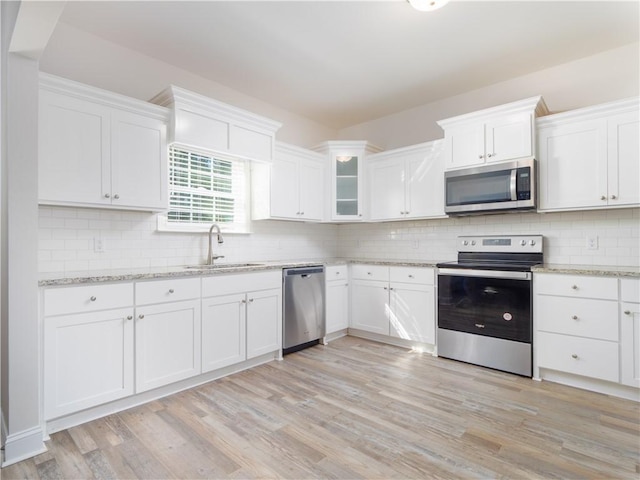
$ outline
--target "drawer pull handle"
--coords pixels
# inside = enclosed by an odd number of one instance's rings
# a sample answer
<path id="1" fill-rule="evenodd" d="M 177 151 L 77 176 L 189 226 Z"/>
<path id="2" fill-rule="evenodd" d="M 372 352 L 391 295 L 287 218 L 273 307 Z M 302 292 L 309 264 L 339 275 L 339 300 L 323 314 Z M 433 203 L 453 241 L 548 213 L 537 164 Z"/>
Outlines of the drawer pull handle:
<path id="1" fill-rule="evenodd" d="M 573 320 L 578 320 L 578 316 L 574 315 L 571 317 Z"/>
<path id="2" fill-rule="evenodd" d="M 372 275 L 372 272 L 367 272 L 367 275 Z"/>
<path id="3" fill-rule="evenodd" d="M 90 299 L 90 301 L 95 302 L 97 299 L 97 297 L 93 296 L 91 296 Z"/>
<path id="4" fill-rule="evenodd" d="M 631 315 L 631 311 L 629 310 L 625 310 L 624 313 L 626 315 Z"/>
<path id="5" fill-rule="evenodd" d="M 174 289 L 169 289 L 169 293 L 172 294 L 174 293 Z"/>
<path id="6" fill-rule="evenodd" d="M 414 278 L 414 275 L 410 274 L 409 273 L 408 278 Z"/>
<path id="7" fill-rule="evenodd" d="M 570 356 L 574 359 L 578 359 L 578 355 L 574 353 L 575 354 L 573 354 Z"/>
<path id="8" fill-rule="evenodd" d="M 133 316 L 131 315 L 129 315 L 125 318 L 128 320 L 132 320 L 133 318 Z"/>
<path id="9" fill-rule="evenodd" d="M 572 288 L 574 290 L 578 290 L 578 286 L 576 285 L 572 285 L 571 289 Z"/>
<path id="10" fill-rule="evenodd" d="M 138 318 L 141 319 L 145 318 L 144 317 L 144 314 L 139 314 Z"/>

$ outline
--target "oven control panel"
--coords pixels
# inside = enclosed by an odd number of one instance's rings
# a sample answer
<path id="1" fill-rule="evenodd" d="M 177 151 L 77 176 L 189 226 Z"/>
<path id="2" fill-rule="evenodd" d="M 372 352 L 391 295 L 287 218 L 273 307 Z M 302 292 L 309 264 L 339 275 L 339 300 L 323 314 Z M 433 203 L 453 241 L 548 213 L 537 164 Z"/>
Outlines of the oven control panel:
<path id="1" fill-rule="evenodd" d="M 543 249 L 543 239 L 542 235 L 514 235 L 510 236 L 459 236 L 457 248 L 458 252 L 505 252 L 503 253 L 521 252 L 542 253 Z"/>

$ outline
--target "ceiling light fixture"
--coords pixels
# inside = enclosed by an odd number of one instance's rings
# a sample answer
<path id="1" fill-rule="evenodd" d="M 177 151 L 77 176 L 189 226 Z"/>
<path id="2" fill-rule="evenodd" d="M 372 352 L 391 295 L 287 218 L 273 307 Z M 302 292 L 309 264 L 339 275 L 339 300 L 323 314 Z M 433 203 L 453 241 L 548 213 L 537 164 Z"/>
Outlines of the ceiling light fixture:
<path id="1" fill-rule="evenodd" d="M 407 0 L 410 5 L 415 9 L 421 11 L 432 11 L 440 8 L 447 4 L 450 0 Z"/>

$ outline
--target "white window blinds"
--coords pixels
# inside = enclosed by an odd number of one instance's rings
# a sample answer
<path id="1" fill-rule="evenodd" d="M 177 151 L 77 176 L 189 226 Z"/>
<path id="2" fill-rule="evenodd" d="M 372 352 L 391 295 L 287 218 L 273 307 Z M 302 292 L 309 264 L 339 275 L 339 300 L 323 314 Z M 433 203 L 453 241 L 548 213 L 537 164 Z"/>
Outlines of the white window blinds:
<path id="1" fill-rule="evenodd" d="M 248 228 L 247 192 L 248 184 L 248 168 L 245 161 L 217 155 L 212 153 L 200 152 L 174 144 L 169 151 L 169 210 L 167 214 L 167 226 L 195 227 L 206 224 L 219 223 L 227 231 L 245 232 Z"/>

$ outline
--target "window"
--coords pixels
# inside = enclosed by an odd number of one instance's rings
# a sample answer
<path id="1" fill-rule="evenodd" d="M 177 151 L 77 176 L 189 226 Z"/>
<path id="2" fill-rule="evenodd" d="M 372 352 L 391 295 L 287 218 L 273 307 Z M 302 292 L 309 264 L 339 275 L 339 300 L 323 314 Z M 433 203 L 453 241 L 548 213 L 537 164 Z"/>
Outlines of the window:
<path id="1" fill-rule="evenodd" d="M 206 231 L 212 223 L 218 223 L 225 232 L 245 233 L 249 231 L 248 206 L 248 162 L 228 156 L 199 151 L 173 144 L 169 151 L 169 212 L 159 216 L 159 229 L 177 231 Z"/>

